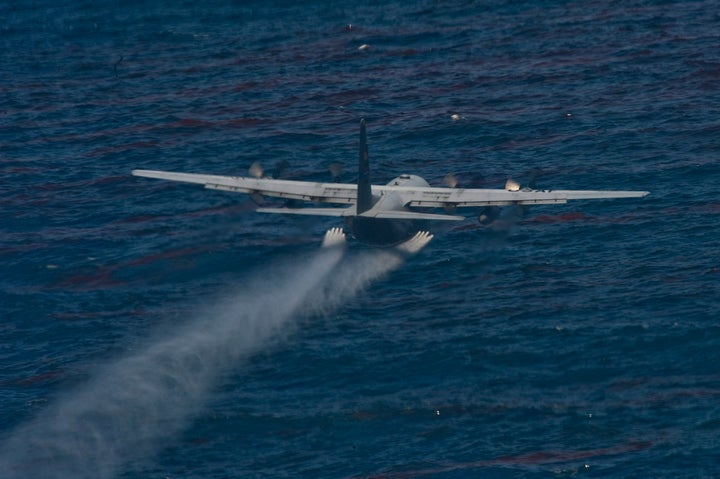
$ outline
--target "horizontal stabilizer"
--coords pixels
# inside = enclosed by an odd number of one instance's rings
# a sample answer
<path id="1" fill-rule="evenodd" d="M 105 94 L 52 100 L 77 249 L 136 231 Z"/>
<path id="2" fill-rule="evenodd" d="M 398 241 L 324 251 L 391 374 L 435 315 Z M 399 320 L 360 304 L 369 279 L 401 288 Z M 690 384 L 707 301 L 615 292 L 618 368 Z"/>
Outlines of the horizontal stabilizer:
<path id="1" fill-rule="evenodd" d="M 461 221 L 467 219 L 463 216 L 439 214 L 425 213 L 401 210 L 381 210 L 377 211 L 367 212 L 358 216 L 380 219 L 414 220 L 453 221 Z M 256 211 L 262 213 L 287 214 L 324 216 L 343 217 L 350 217 L 357 216 L 354 206 L 349 208 L 317 208 L 313 207 L 303 208 L 292 208 L 282 207 L 278 208 L 266 207 L 257 208 Z"/>
<path id="2" fill-rule="evenodd" d="M 415 220 L 450 221 L 461 221 L 467 219 L 463 216 L 426 213 L 402 210 L 372 210 L 359 216 L 381 219 Z"/>
<path id="3" fill-rule="evenodd" d="M 257 208 L 256 211 L 262 213 L 287 214 L 303 215 L 326 216 L 340 217 L 355 216 L 355 208 L 354 206 L 350 208 L 315 208 L 311 207 L 307 208 L 288 208 L 284 207 L 278 208 L 265 207 Z"/>

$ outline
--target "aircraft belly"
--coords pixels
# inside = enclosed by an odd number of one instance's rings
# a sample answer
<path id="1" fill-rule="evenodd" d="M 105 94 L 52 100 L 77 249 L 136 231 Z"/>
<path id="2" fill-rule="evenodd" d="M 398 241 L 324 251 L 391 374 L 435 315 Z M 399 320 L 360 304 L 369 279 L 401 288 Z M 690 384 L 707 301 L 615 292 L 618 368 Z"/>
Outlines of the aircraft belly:
<path id="1" fill-rule="evenodd" d="M 363 243 L 376 246 L 391 246 L 405 241 L 409 239 L 422 228 L 421 222 L 410 220 L 384 219 L 371 218 L 356 216 L 347 218 L 347 223 L 355 239 Z"/>

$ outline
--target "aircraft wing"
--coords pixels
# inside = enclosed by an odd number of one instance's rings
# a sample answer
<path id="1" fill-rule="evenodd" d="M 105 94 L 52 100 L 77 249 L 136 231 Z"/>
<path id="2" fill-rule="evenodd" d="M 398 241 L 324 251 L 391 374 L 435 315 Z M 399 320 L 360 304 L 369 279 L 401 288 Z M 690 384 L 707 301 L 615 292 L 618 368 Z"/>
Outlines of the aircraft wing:
<path id="1" fill-rule="evenodd" d="M 649 195 L 647 191 L 543 190 L 473 189 L 417 186 L 373 185 L 371 189 L 373 197 L 396 194 L 404 207 L 432 208 L 497 206 L 517 204 L 524 205 L 565 203 L 570 200 L 580 200 L 643 197 Z M 148 170 L 133 170 L 132 174 L 136 176 L 199 184 L 206 188 L 319 203 L 355 205 L 357 198 L 357 184 L 329 183 L 199 174 Z M 352 216 L 356 214 L 354 206 L 349 208 L 329 208 L 287 209 L 260 208 L 260 212 L 303 214 L 333 216 Z M 458 220 L 462 217 L 426 213 L 399 211 L 378 211 L 373 213 L 374 209 L 362 214 L 379 218 L 412 219 Z"/>
<path id="2" fill-rule="evenodd" d="M 526 189 L 515 191 L 510 191 L 503 189 L 471 189 L 455 188 L 421 187 L 385 186 L 378 188 L 387 193 L 392 192 L 397 193 L 402 199 L 406 207 L 472 207 L 497 206 L 517 204 L 524 205 L 565 203 L 570 200 L 582 200 L 643 197 L 649 195 L 648 191 L 604 191 L 582 190 L 532 190 Z M 376 193 L 376 186 L 372 193 Z"/>
<path id="3" fill-rule="evenodd" d="M 200 184 L 206 188 L 251 194 L 323 203 L 354 204 L 357 196 L 357 184 L 327 183 L 259 178 L 185 173 L 149 170 L 133 170 L 132 175 L 173 181 Z"/>

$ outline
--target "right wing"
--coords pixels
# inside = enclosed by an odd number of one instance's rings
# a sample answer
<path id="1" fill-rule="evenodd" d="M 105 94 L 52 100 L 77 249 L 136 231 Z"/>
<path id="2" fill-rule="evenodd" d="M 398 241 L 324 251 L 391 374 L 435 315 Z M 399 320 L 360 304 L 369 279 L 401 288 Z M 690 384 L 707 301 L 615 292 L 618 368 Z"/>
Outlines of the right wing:
<path id="1" fill-rule="evenodd" d="M 394 192 L 401 197 L 405 206 L 414 207 L 432 207 L 436 208 L 451 207 L 472 207 L 499 206 L 516 204 L 523 205 L 546 204 L 556 204 L 565 203 L 569 200 L 581 200 L 623 198 L 637 198 L 646 196 L 650 193 L 646 191 L 561 190 L 527 190 L 510 191 L 503 189 L 468 189 L 458 188 L 424 187 L 385 186 L 380 188 L 387 192 Z"/>
<path id="2" fill-rule="evenodd" d="M 198 174 L 148 170 L 133 170 L 132 174 L 136 176 L 182 182 L 200 184 L 209 189 L 223 190 L 251 194 L 322 203 L 355 204 L 357 195 L 357 185 L 341 183 L 327 183 L 259 178 Z"/>

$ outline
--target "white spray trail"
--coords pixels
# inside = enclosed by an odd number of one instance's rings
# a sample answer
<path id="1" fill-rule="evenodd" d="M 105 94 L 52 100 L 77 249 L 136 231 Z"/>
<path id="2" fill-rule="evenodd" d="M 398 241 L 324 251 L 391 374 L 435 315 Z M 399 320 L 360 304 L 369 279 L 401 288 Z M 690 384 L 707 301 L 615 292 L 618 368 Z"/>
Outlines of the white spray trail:
<path id="1" fill-rule="evenodd" d="M 111 478 L 132 463 L 152 455 L 184 428 L 203 406 L 206 398 L 221 373 L 243 358 L 253 353 L 293 318 L 311 293 L 319 288 L 343 255 L 344 235 L 338 230 L 330 230 L 326 236 L 323 249 L 309 260 L 291 269 L 273 283 L 265 284 L 262 290 L 244 293 L 207 314 L 188 323 L 169 336 L 156 338 L 146 347 L 105 367 L 85 386 L 66 395 L 32 421 L 17 428 L 0 448 L 0 477 L 5 479 L 26 478 Z"/>
<path id="2" fill-rule="evenodd" d="M 334 274 L 327 280 L 323 286 L 310 294 L 305 303 L 303 310 L 305 314 L 326 314 L 340 306 L 360 291 L 366 288 L 371 282 L 380 278 L 399 267 L 406 258 L 418 252 L 432 240 L 433 235 L 422 230 L 409 240 L 391 249 L 374 250 L 348 258 Z"/>

